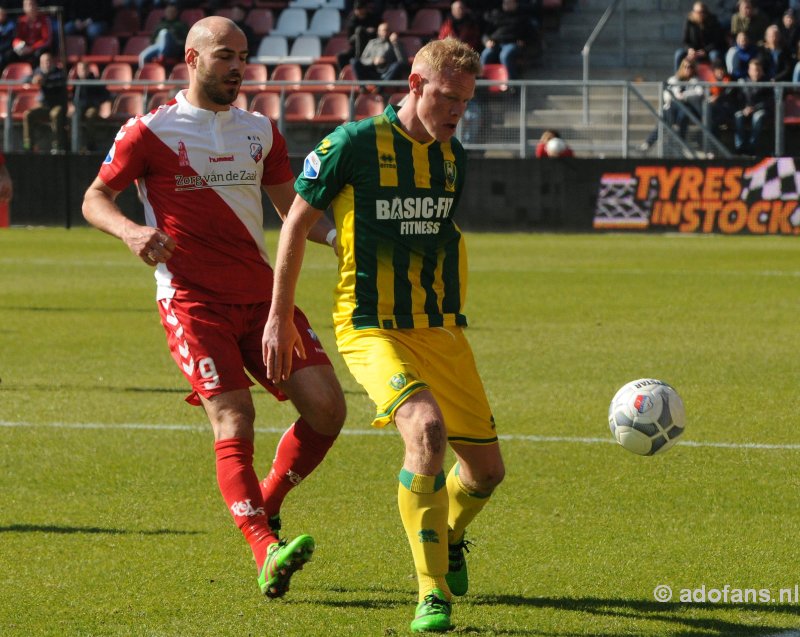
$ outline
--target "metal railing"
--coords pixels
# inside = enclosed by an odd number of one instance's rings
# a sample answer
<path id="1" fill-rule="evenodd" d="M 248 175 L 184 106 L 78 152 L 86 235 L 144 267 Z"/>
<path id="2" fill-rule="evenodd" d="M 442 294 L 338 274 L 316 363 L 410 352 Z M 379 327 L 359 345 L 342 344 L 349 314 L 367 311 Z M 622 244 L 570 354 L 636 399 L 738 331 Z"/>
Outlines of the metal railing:
<path id="1" fill-rule="evenodd" d="M 543 130 L 556 129 L 579 156 L 628 157 L 654 128 L 658 126 L 658 141 L 652 152 L 661 157 L 687 157 L 700 158 L 710 155 L 729 156 L 732 148 L 717 138 L 708 106 L 699 113 L 690 111 L 685 114 L 690 122 L 691 139 L 682 139 L 664 117 L 662 98 L 666 85 L 661 82 L 554 80 L 507 80 L 502 82 L 478 80 L 475 95 L 459 125 L 457 135 L 467 150 L 512 157 L 531 157 Z M 368 89 L 350 81 L 332 82 L 269 82 L 270 88 L 279 92 L 280 110 L 276 119 L 279 128 L 289 140 L 306 131 L 313 120 L 296 124 L 285 119 L 285 97 L 291 91 L 324 87 L 345 93 L 349 99 L 348 121 L 355 117 L 354 107 L 361 89 L 402 92 L 408 85 L 403 82 L 371 82 Z M 3 133 L 3 150 L 17 151 L 19 114 L 13 115 L 14 98 L 19 92 L 31 89 L 19 82 L 0 81 L 0 91 L 7 91 Z M 784 93 L 796 86 L 790 83 L 768 83 L 775 96 L 773 153 L 781 156 L 787 149 L 787 129 L 784 123 Z M 146 105 L 154 90 L 179 89 L 187 82 L 134 81 L 129 85 L 141 91 L 141 112 L 145 112 Z M 71 150 L 76 153 L 81 147 L 81 115 L 74 109 L 71 115 Z M 583 96 L 591 88 L 592 94 L 590 101 L 592 116 L 586 120 L 583 116 Z M 737 90 L 741 85 L 737 83 L 722 84 L 699 82 L 707 94 L 712 86 L 723 86 L 729 90 Z M 69 83 L 73 89 L 105 83 L 99 80 L 74 80 Z M 107 121 L 109 127 L 122 125 L 121 117 Z M 263 84 L 259 82 L 245 82 L 246 87 Z"/>

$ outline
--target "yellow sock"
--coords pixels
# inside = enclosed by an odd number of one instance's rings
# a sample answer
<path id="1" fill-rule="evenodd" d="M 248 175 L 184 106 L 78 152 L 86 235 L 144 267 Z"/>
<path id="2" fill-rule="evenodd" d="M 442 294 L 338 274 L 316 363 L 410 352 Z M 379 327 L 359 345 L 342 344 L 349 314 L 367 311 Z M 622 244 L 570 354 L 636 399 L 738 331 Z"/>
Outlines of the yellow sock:
<path id="1" fill-rule="evenodd" d="M 453 544 L 460 542 L 463 537 L 465 529 L 482 509 L 488 501 L 491 493 L 485 494 L 471 491 L 464 485 L 459 476 L 460 465 L 456 463 L 449 472 L 446 482 L 449 501 L 448 524 L 448 543 Z"/>
<path id="2" fill-rule="evenodd" d="M 424 476 L 402 469 L 399 476 L 398 503 L 401 517 L 411 548 L 418 580 L 420 601 L 435 588 L 440 589 L 450 600 L 450 592 L 444 577 L 448 570 L 447 517 L 448 500 L 443 471 L 436 476 Z"/>

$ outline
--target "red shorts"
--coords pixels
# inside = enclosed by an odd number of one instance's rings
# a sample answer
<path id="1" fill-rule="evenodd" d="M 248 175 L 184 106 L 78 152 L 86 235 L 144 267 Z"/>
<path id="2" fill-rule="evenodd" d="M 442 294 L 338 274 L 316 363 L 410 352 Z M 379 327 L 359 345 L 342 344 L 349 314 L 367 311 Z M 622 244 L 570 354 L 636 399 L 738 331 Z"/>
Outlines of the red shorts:
<path id="1" fill-rule="evenodd" d="M 270 306 L 269 302 L 246 305 L 234 305 L 164 299 L 158 302 L 159 311 L 173 359 L 191 384 L 193 391 L 185 400 L 191 404 L 200 405 L 199 395 L 207 398 L 229 391 L 251 387 L 254 383 L 245 371 L 279 400 L 288 399 L 266 376 L 262 352 L 262 337 Z M 301 337 L 307 358 L 302 360 L 294 353 L 292 363 L 292 370 L 319 365 L 331 365 L 330 361 L 302 311 L 295 307 L 294 323 Z"/>

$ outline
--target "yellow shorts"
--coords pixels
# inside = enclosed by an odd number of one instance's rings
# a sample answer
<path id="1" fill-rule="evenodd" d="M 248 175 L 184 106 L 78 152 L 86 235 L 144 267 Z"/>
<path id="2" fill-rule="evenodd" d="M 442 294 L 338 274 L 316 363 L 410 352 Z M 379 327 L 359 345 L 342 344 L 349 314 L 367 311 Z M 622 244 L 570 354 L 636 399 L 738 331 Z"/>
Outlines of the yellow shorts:
<path id="1" fill-rule="evenodd" d="M 365 329 L 339 328 L 336 335 L 338 348 L 355 379 L 363 386 L 377 407 L 377 414 L 371 425 L 382 428 L 393 421 L 395 411 L 407 398 L 424 389 L 431 391 L 443 414 L 449 441 L 470 444 L 489 444 L 497 441 L 494 421 L 470 346 L 460 326 L 410 329 Z"/>

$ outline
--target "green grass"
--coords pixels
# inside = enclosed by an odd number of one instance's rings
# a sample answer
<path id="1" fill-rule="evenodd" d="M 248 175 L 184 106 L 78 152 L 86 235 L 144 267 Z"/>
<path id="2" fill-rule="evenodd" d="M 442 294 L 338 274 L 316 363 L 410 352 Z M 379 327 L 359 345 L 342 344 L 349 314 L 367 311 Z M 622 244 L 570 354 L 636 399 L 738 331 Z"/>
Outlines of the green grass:
<path id="1" fill-rule="evenodd" d="M 467 309 L 470 338 L 495 412 L 508 470 L 507 479 L 470 531 L 472 590 L 454 609 L 455 635 L 592 636 L 773 635 L 800 627 L 797 599 L 780 603 L 657 603 L 652 590 L 661 583 L 680 589 L 769 589 L 771 595 L 800 583 L 795 546 L 800 520 L 797 419 L 797 310 L 800 245 L 794 238 L 758 237 L 479 234 L 469 236 L 471 276 Z M 202 412 L 183 403 L 187 385 L 169 357 L 155 307 L 152 275 L 121 243 L 92 230 L 15 229 L 0 231 L 0 423 L 0 580 L 0 635 L 263 636 L 274 637 L 406 635 L 416 596 L 411 558 L 394 502 L 403 449 L 394 431 L 370 436 L 371 405 L 335 353 L 330 318 L 334 265 L 328 249 L 310 246 L 298 298 L 331 354 L 346 392 L 349 414 L 346 430 L 320 469 L 288 498 L 283 514 L 287 534 L 313 533 L 319 549 L 284 600 L 267 601 L 258 594 L 253 562 L 216 489 L 211 435 Z M 606 421 L 607 403 L 622 383 L 644 376 L 662 377 L 679 389 L 687 408 L 686 439 L 662 456 L 641 459 L 611 443 Z M 258 390 L 256 463 L 265 474 L 281 431 L 295 414 Z M 136 429 L 131 425 L 177 425 Z M 267 239 L 274 254 L 275 233 Z"/>

